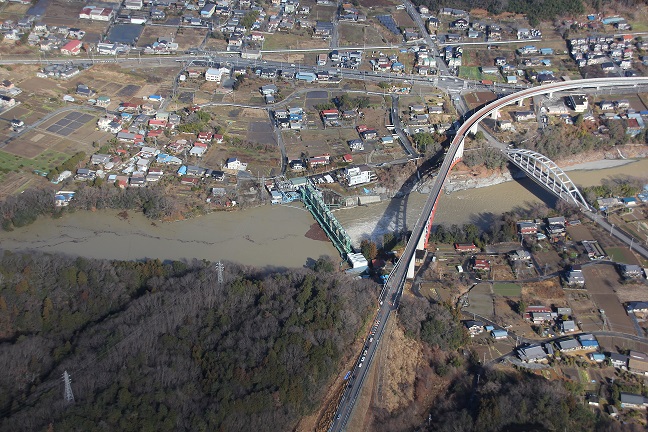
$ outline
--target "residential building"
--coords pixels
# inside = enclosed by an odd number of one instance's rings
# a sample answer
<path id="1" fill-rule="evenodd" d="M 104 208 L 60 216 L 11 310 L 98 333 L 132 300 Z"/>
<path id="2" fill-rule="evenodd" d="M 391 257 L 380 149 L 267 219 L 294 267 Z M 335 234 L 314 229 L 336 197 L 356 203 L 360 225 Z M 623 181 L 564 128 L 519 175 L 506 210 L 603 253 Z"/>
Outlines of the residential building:
<path id="1" fill-rule="evenodd" d="M 648 405 L 648 401 L 643 395 L 621 392 L 620 395 L 621 408 L 634 409 L 645 409 Z"/>
<path id="2" fill-rule="evenodd" d="M 642 268 L 638 265 L 622 264 L 617 264 L 620 270 L 623 277 L 627 279 L 637 278 L 641 276 L 643 272 Z"/>
<path id="3" fill-rule="evenodd" d="M 522 347 L 517 349 L 517 354 L 520 359 L 521 360 L 528 363 L 536 362 L 544 360 L 547 358 L 547 353 L 544 348 L 540 345 L 532 345 L 530 346 Z"/>
<path id="4" fill-rule="evenodd" d="M 644 313 L 648 313 L 648 301 L 631 301 L 633 302 L 628 302 L 626 305 L 626 309 L 628 313 L 637 313 L 635 312 Z"/>
<path id="5" fill-rule="evenodd" d="M 610 361 L 612 366 L 616 368 L 627 369 L 629 358 L 628 356 L 617 353 L 610 353 L 609 355 Z"/>
<path id="6" fill-rule="evenodd" d="M 476 270 L 486 271 L 490 271 L 490 261 L 483 259 L 474 258 L 473 261 L 473 269 Z"/>
<path id="7" fill-rule="evenodd" d="M 538 230 L 537 224 L 531 221 L 519 221 L 521 222 L 517 222 L 517 225 L 518 233 L 522 235 L 533 234 L 537 234 Z"/>
<path id="8" fill-rule="evenodd" d="M 236 158 L 228 158 L 225 164 L 225 168 L 232 170 L 243 171 L 247 170 L 247 163 L 242 162 Z"/>
<path id="9" fill-rule="evenodd" d="M 366 166 L 357 166 L 355 167 L 349 167 L 345 168 L 345 175 L 349 186 L 354 186 L 371 182 L 371 177 L 372 171 Z"/>
<path id="10" fill-rule="evenodd" d="M 512 261 L 527 261 L 531 260 L 531 255 L 528 251 L 520 249 L 515 251 L 508 254 L 509 259 Z"/>
<path id="11" fill-rule="evenodd" d="M 588 101 L 586 95 L 580 94 L 575 95 L 571 95 L 567 97 L 567 103 L 574 111 L 579 112 L 585 112 L 588 108 Z"/>
<path id="12" fill-rule="evenodd" d="M 468 321 L 464 321 L 464 324 L 472 337 L 483 332 L 484 330 L 484 325 L 481 321 L 469 320 Z"/>
<path id="13" fill-rule="evenodd" d="M 79 40 L 71 40 L 63 46 L 62 46 L 60 50 L 62 55 L 79 55 L 81 50 L 82 44 L 83 43 Z"/>
<path id="14" fill-rule="evenodd" d="M 455 250 L 459 252 L 475 252 L 479 251 L 479 247 L 478 249 L 474 244 L 475 243 L 455 243 L 454 246 Z"/>
<path id="15" fill-rule="evenodd" d="M 571 333 L 576 331 L 577 329 L 576 323 L 572 320 L 567 320 L 569 321 L 563 321 L 561 326 L 562 328 L 562 332 L 565 333 Z"/>
<path id="16" fill-rule="evenodd" d="M 565 279 L 568 285 L 573 285 L 580 286 L 584 285 L 585 281 L 582 270 L 580 269 L 571 269 L 571 270 L 567 272 Z"/>
<path id="17" fill-rule="evenodd" d="M 491 332 L 491 336 L 495 339 L 504 339 L 508 337 L 508 332 L 505 330 L 497 329 L 493 329 Z"/>
<path id="18" fill-rule="evenodd" d="M 211 82 L 215 82 L 220 83 L 224 75 L 230 74 L 230 70 L 226 68 L 222 67 L 220 68 L 209 68 L 205 73 L 205 80 Z"/>
<path id="19" fill-rule="evenodd" d="M 571 338 L 567 339 L 563 339 L 556 342 L 556 346 L 558 350 L 566 352 L 578 350 L 582 347 L 581 346 L 577 339 Z"/>

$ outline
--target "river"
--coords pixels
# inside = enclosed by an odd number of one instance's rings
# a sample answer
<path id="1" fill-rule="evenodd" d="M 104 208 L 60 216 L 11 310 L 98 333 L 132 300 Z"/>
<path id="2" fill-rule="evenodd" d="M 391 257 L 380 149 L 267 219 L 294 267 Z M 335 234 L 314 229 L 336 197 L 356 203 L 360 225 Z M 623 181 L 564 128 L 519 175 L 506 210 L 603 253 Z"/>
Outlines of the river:
<path id="1" fill-rule="evenodd" d="M 218 212 L 192 219 L 169 223 L 154 223 L 138 213 L 131 212 L 127 219 L 120 218 L 117 211 L 79 212 L 70 213 L 57 220 L 41 218 L 32 225 L 7 232 L 0 231 L 0 249 L 17 250 L 35 249 L 48 252 L 59 252 L 88 257 L 127 260 L 158 258 L 162 260 L 199 258 L 214 261 L 222 259 L 260 267 L 302 267 L 309 259 L 316 259 L 322 255 L 338 256 L 337 252 L 329 242 L 310 239 L 304 235 L 315 221 L 305 210 L 288 206 L 265 206 L 233 212 Z M 475 223 L 483 227 L 489 224 L 494 216 L 519 206 L 542 201 L 552 206 L 556 199 L 527 178 L 482 188 L 455 192 L 442 196 L 434 223 L 448 224 Z M 403 206 L 408 227 L 414 224 L 425 201 L 426 195 L 415 192 L 404 199 L 336 211 L 335 215 L 345 228 L 356 245 L 364 238 L 381 239 L 381 235 L 402 225 Z M 621 175 L 647 176 L 648 170 L 648 158 L 612 168 L 570 171 L 569 176 L 576 184 L 584 186 L 599 184 L 603 178 Z"/>
<path id="2" fill-rule="evenodd" d="M 11 250 L 35 249 L 47 252 L 60 252 L 87 257 L 126 260 L 138 260 L 148 258 L 157 258 L 163 260 L 176 260 L 197 258 L 215 261 L 222 259 L 260 267 L 302 267 L 309 258 L 316 259 L 322 255 L 338 256 L 337 252 L 330 242 L 313 240 L 304 236 L 314 222 L 312 217 L 306 210 L 285 206 L 264 206 L 233 212 L 218 212 L 192 219 L 168 223 L 153 222 L 139 213 L 130 212 L 127 219 L 120 218 L 117 211 L 75 212 L 56 220 L 41 218 L 30 226 L 17 229 L 11 232 L 0 232 L 0 248 Z"/>
<path id="3" fill-rule="evenodd" d="M 524 178 L 520 180 L 510 181 L 496 185 L 475 189 L 464 190 L 442 195 L 434 219 L 435 223 L 444 225 L 474 223 L 481 227 L 489 226 L 493 217 L 520 206 L 524 207 L 531 203 L 544 202 L 550 206 L 555 204 L 556 198 L 529 179 Z M 384 233 L 393 232 L 397 227 L 401 227 L 403 218 L 401 209 L 406 208 L 406 218 L 408 228 L 414 225 L 428 195 L 414 192 L 407 197 L 368 206 L 358 207 L 336 211 L 335 215 L 345 228 L 356 245 L 364 238 L 380 239 Z M 637 161 L 631 161 L 623 165 L 618 165 L 622 161 L 604 161 L 585 164 L 576 167 L 596 167 L 608 165 L 617 165 L 610 168 L 569 170 L 567 174 L 577 186 L 590 186 L 600 184 L 602 179 L 622 175 L 644 177 L 648 176 L 648 158 Z"/>

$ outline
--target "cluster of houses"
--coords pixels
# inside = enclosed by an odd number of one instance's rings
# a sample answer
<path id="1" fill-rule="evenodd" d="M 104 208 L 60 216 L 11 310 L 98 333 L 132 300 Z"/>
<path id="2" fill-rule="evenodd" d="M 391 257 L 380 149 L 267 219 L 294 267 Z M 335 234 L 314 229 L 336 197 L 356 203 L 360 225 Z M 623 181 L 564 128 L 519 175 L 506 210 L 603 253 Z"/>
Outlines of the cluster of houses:
<path id="1" fill-rule="evenodd" d="M 409 106 L 409 116 L 408 125 L 413 126 L 428 125 L 431 119 L 431 116 L 443 114 L 444 112 L 442 103 L 435 105 L 424 105 L 418 104 Z"/>
<path id="2" fill-rule="evenodd" d="M 463 50 L 462 46 L 446 46 L 442 53 L 441 53 L 445 61 L 449 68 L 457 68 L 462 66 Z"/>
<path id="3" fill-rule="evenodd" d="M 186 151 L 190 146 L 189 154 L 198 157 L 202 155 L 207 147 L 214 139 L 215 135 L 210 132 L 207 133 L 199 133 L 196 140 L 193 144 L 184 139 L 174 141 L 165 146 L 165 152 L 160 151 L 157 147 L 147 146 L 141 141 L 134 143 L 139 148 L 133 156 L 128 157 L 129 151 L 122 149 L 116 149 L 115 155 L 103 154 L 96 154 L 92 155 L 87 168 L 78 168 L 74 178 L 81 181 L 91 181 L 98 177 L 104 178 L 122 188 L 129 187 L 142 187 L 149 183 L 157 182 L 163 177 L 164 171 L 160 168 L 153 168 L 173 165 L 181 165 L 176 172 L 181 178 L 181 184 L 198 185 L 201 178 L 211 178 L 218 181 L 223 181 L 225 175 L 224 171 L 208 169 L 190 165 L 183 165 L 183 160 L 172 154 Z M 234 158 L 230 158 L 225 162 L 223 169 L 232 171 L 245 170 L 247 165 Z M 118 170 L 120 174 L 110 173 Z M 202 149 L 198 152 L 194 152 L 195 149 Z"/>
<path id="4" fill-rule="evenodd" d="M 343 110 L 341 111 L 337 109 L 326 109 L 320 111 L 320 117 L 325 127 L 337 127 L 341 126 L 345 124 L 351 124 L 357 117 L 359 113 L 355 110 Z"/>
<path id="5" fill-rule="evenodd" d="M 544 223 L 540 220 L 533 221 L 529 220 L 524 220 L 516 222 L 517 231 L 520 236 L 525 236 L 529 235 L 534 236 L 539 240 L 543 240 L 548 238 L 550 242 L 555 242 L 562 241 L 566 234 L 566 228 L 568 223 L 563 216 L 547 218 L 544 228 L 546 234 L 542 233 L 541 227 Z M 573 221 L 569 223 L 579 224 L 579 221 Z"/>
<path id="6" fill-rule="evenodd" d="M 436 59 L 434 57 L 429 51 L 427 47 L 421 46 L 422 47 L 417 47 L 415 51 L 416 55 L 414 67 L 415 67 L 419 75 L 428 75 L 432 73 L 437 67 Z"/>
<path id="7" fill-rule="evenodd" d="M 398 60 L 398 55 L 395 54 L 391 55 L 386 55 L 379 51 L 377 58 L 374 58 L 369 61 L 373 71 L 380 71 L 384 72 L 388 71 L 397 72 L 404 72 L 404 64 Z"/>
<path id="8" fill-rule="evenodd" d="M 334 67 L 338 67 L 350 69 L 359 69 L 362 62 L 362 51 L 342 51 L 334 50 L 330 52 L 329 57 Z"/>
<path id="9" fill-rule="evenodd" d="M 571 56 L 580 68 L 591 65 L 600 65 L 603 72 L 614 72 L 617 66 L 627 72 L 631 72 L 629 76 L 633 76 L 631 70 L 636 50 L 643 47 L 643 42 L 635 42 L 633 35 L 622 35 L 618 37 L 607 35 L 585 37 L 587 36 L 570 39 L 568 41 L 568 47 Z"/>
<path id="10" fill-rule="evenodd" d="M 508 336 L 508 331 L 501 329 L 497 329 L 491 325 L 485 325 L 483 322 L 474 320 L 467 320 L 463 322 L 471 338 L 479 335 L 487 331 L 493 339 L 506 339 Z"/>
<path id="11" fill-rule="evenodd" d="M 283 129 L 290 129 L 299 130 L 304 128 L 304 123 L 306 120 L 306 115 L 303 109 L 299 107 L 291 107 L 284 109 L 278 109 L 273 111 L 273 118 L 275 122 L 276 127 Z"/>
<path id="12" fill-rule="evenodd" d="M 488 24 L 478 21 L 471 21 L 470 17 L 468 12 L 459 9 L 447 8 L 441 8 L 439 12 L 439 16 L 449 20 L 448 28 L 452 33 L 445 34 L 445 40 L 449 43 L 458 42 L 464 37 L 471 39 L 479 39 L 488 42 L 494 42 L 501 41 L 504 33 L 510 34 L 512 40 L 515 36 L 518 40 L 537 39 L 542 37 L 541 31 L 533 28 L 527 28 L 507 29 L 505 33 L 499 24 L 492 23 Z M 440 25 L 440 20 L 436 17 L 429 15 L 429 10 L 425 7 L 419 7 L 419 11 L 423 10 L 426 12 L 420 12 L 422 18 L 427 20 L 427 29 L 430 34 L 436 34 Z"/>
<path id="13" fill-rule="evenodd" d="M 572 308 L 558 307 L 553 312 L 552 308 L 540 305 L 533 305 L 527 307 L 524 313 L 524 318 L 538 326 L 547 326 L 554 327 L 559 333 L 566 334 L 575 332 L 579 329 L 576 323 L 572 318 Z"/>

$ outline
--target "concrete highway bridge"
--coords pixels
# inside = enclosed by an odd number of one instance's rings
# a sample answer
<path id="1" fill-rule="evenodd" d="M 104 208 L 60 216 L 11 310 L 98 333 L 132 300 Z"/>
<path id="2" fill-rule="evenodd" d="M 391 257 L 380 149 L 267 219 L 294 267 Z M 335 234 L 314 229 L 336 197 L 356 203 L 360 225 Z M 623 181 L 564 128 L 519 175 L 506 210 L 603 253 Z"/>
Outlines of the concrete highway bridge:
<path id="1" fill-rule="evenodd" d="M 380 306 L 372 328 L 372 335 L 366 340 L 359 358 L 350 374 L 350 378 L 337 409 L 336 415 L 329 430 L 334 431 L 345 430 L 375 355 L 391 312 L 396 310 L 406 279 L 414 277 L 414 260 L 416 251 L 425 249 L 431 230 L 434 216 L 444 183 L 453 167 L 463 156 L 465 136 L 476 133 L 480 122 L 489 116 L 497 117 L 500 109 L 513 103 L 521 103 L 527 98 L 564 91 L 591 89 L 636 87 L 648 84 L 648 77 L 616 77 L 614 78 L 599 78 L 575 80 L 549 84 L 523 90 L 501 98 L 488 104 L 475 112 L 460 126 L 448 149 L 431 191 L 418 219 L 411 232 L 410 238 L 403 253 L 391 273 L 381 295 Z M 527 165 L 527 174 L 560 197 L 578 204 L 582 198 L 571 182 L 566 176 L 562 177 L 554 163 L 538 154 L 509 154 L 509 159 L 518 158 L 519 165 Z M 587 205 L 583 200 L 580 205 L 583 209 Z"/>

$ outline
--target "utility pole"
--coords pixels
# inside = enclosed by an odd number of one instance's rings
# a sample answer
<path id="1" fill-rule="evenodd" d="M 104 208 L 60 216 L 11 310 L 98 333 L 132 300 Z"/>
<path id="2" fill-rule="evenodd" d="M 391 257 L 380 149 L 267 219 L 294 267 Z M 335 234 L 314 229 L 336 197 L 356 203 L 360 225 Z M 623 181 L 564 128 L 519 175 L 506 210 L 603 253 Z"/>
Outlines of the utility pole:
<path id="1" fill-rule="evenodd" d="M 74 396 L 71 387 L 71 380 L 70 376 L 67 371 L 64 371 L 62 378 L 64 382 L 65 387 L 64 392 L 64 397 L 66 402 L 69 403 L 73 403 L 74 401 Z"/>

